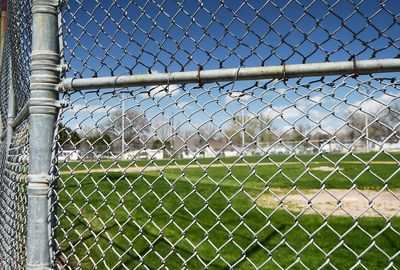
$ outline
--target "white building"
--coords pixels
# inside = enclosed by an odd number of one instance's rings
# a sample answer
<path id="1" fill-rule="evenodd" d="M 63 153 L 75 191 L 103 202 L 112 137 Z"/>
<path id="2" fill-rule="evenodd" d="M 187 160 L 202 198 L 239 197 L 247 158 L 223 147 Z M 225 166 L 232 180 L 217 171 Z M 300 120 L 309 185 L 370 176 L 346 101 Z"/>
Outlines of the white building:
<path id="1" fill-rule="evenodd" d="M 155 149 L 148 149 L 144 150 L 135 150 L 127 152 L 123 154 L 122 158 L 126 160 L 139 159 L 150 159 L 157 160 L 162 159 L 164 158 L 164 154 L 163 150 Z"/>
<path id="2" fill-rule="evenodd" d="M 80 150 L 62 150 L 59 154 L 58 152 L 58 157 L 57 155 L 59 161 L 67 162 L 71 161 L 75 161 L 80 160 L 81 156 L 80 155 Z"/>

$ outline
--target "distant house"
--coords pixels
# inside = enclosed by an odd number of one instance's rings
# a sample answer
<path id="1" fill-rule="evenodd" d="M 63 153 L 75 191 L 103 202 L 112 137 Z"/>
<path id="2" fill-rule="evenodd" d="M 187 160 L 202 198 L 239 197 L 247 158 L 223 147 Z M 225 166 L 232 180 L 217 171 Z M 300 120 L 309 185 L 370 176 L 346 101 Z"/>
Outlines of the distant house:
<path id="1" fill-rule="evenodd" d="M 176 139 L 173 143 L 176 157 L 188 159 L 197 157 L 198 158 L 205 158 L 224 157 L 239 156 L 239 151 L 234 149 L 230 143 L 228 139 L 210 140 L 208 142 L 204 141 L 205 142 L 195 144 L 192 140 L 184 141 L 180 139 Z"/>
<path id="2" fill-rule="evenodd" d="M 76 161 L 81 159 L 80 150 L 61 150 L 63 151 L 59 152 L 57 157 L 59 161 L 67 162 L 72 161 Z"/>
<path id="3" fill-rule="evenodd" d="M 205 150 L 206 154 L 206 157 L 217 157 L 215 156 L 222 157 L 229 157 L 238 156 L 240 153 L 240 151 L 236 150 L 232 145 L 229 140 L 225 138 L 226 139 L 214 140 L 209 141 L 208 146 Z"/>
<path id="4" fill-rule="evenodd" d="M 194 141 L 189 139 L 190 140 L 185 141 L 183 140 L 179 137 L 175 137 L 173 141 L 173 146 L 171 151 L 174 157 L 177 158 L 182 158 L 189 159 L 193 158 L 197 156 L 198 158 L 199 150 Z"/>
<path id="5" fill-rule="evenodd" d="M 373 146 L 375 150 L 375 151 L 379 151 L 381 147 L 384 150 L 389 151 L 395 152 L 399 152 L 400 150 L 400 141 L 397 142 L 393 143 L 381 143 L 382 147 L 379 146 L 379 145 L 374 144 Z"/>
<path id="6" fill-rule="evenodd" d="M 187 159 L 191 159 L 197 157 L 204 157 L 204 151 L 200 151 L 196 150 L 192 152 L 192 151 L 188 149 L 183 149 L 185 150 L 180 151 L 180 158 Z"/>
<path id="7" fill-rule="evenodd" d="M 164 155 L 164 151 L 159 149 L 143 149 L 141 150 L 135 150 L 127 152 L 123 154 L 122 159 L 126 160 L 141 159 L 150 159 L 157 160 L 165 158 Z"/>
<path id="8" fill-rule="evenodd" d="M 278 145 L 274 145 L 272 148 L 266 147 L 265 146 L 264 151 L 268 152 L 270 154 L 290 154 L 290 152 L 289 148 L 283 145 L 279 144 L 276 144 Z"/>

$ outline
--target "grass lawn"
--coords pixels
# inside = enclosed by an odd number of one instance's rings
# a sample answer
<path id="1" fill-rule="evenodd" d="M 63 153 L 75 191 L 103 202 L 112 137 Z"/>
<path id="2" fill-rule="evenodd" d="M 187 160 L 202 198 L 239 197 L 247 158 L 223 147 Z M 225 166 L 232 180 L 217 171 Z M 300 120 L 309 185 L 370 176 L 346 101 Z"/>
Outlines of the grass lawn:
<path id="1" fill-rule="evenodd" d="M 190 269 L 230 269 L 250 269 L 258 266 L 264 269 L 278 269 L 283 268 L 304 269 L 304 265 L 313 270 L 326 264 L 324 269 L 348 269 L 360 262 L 369 269 L 382 269 L 392 264 L 400 268 L 400 243 L 400 218 L 385 219 L 369 217 L 359 218 L 333 216 L 326 218 L 315 215 L 300 215 L 280 209 L 266 209 L 255 203 L 255 198 L 273 187 L 288 189 L 294 186 L 303 189 L 327 187 L 346 189 L 354 185 L 360 188 L 379 189 L 385 185 L 390 188 L 400 188 L 399 166 L 395 164 L 371 164 L 368 171 L 355 157 L 345 157 L 353 163 L 339 162 L 340 169 L 333 172 L 316 170 L 322 163 L 325 167 L 326 158 L 318 157 L 306 167 L 300 163 L 287 164 L 280 167 L 268 165 L 252 166 L 234 166 L 230 169 L 223 166 L 209 168 L 206 175 L 201 166 L 181 168 L 175 166 L 167 167 L 163 172 L 152 170 L 141 173 L 104 172 L 64 174 L 58 183 L 59 197 L 58 217 L 60 225 L 56 233 L 60 249 L 65 256 L 62 260 L 73 268 L 92 269 L 95 264 L 98 269 L 110 268 L 119 269 L 147 268 L 156 269 L 165 266 L 171 269 L 180 269 L 185 266 Z M 101 166 L 98 164 L 72 164 L 68 166 Z M 359 155 L 365 161 L 370 160 L 373 154 Z M 328 155 L 329 160 L 339 161 L 341 156 Z M 374 160 L 391 161 L 389 156 L 381 156 Z M 235 159 L 225 159 L 217 162 L 232 164 Z M 199 160 L 199 164 L 207 164 L 208 159 Z M 300 160 L 310 160 L 310 156 L 302 156 Z M 179 160 L 178 164 L 188 164 L 189 161 Z M 254 162 L 261 157 L 248 157 Z M 274 161 L 285 157 L 271 157 Z"/>
<path id="2" fill-rule="evenodd" d="M 222 163 L 228 164 L 253 163 L 259 162 L 264 163 L 269 163 L 274 162 L 278 163 L 287 162 L 302 162 L 312 164 L 318 162 L 322 164 L 344 163 L 348 162 L 357 163 L 372 161 L 371 162 L 396 162 L 400 163 L 400 153 L 352 153 L 347 155 L 339 154 L 300 155 L 292 156 L 282 155 L 260 156 L 247 156 L 243 158 L 237 157 L 213 158 L 181 159 L 145 160 L 117 160 L 119 161 L 103 159 L 96 161 L 87 161 L 81 162 L 75 161 L 71 162 L 59 163 L 59 169 L 62 171 L 86 171 L 102 169 L 119 168 L 123 168 L 135 166 L 142 167 L 152 165 L 164 166 L 173 165 L 204 164 L 203 165 L 209 164 Z"/>

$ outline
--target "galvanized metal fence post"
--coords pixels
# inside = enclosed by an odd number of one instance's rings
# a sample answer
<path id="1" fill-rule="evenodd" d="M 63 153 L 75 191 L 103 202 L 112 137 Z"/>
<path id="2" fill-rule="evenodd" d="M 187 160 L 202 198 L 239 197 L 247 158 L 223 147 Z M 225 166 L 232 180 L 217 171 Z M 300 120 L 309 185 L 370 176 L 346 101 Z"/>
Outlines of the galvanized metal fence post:
<path id="1" fill-rule="evenodd" d="M 3 57 L 4 43 L 6 27 L 6 14 L 7 14 L 6 10 L 6 6 L 7 2 L 3 0 L 2 5 L 1 11 L 0 30 L 0 71 L 3 63 Z M 2 122 L 0 120 L 0 143 L 2 143 L 2 139 L 3 129 L 6 128 L 2 126 Z"/>
<path id="2" fill-rule="evenodd" d="M 8 94 L 8 105 L 7 126 L 7 130 L 6 149 L 6 153 L 8 153 L 12 140 L 14 132 L 14 128 L 13 126 L 14 120 L 16 116 L 15 92 L 14 91 L 12 73 L 11 75 L 12 70 L 12 62 L 11 60 L 8 68 L 9 68 L 10 75 L 9 79 Z M 10 57 L 12 56 L 7 56 Z"/>
<path id="3" fill-rule="evenodd" d="M 6 21 L 7 9 L 6 11 L 7 2 L 5 1 L 2 2 L 1 13 L 1 17 L 0 36 L 0 68 L 1 66 L 3 61 L 2 60 L 4 47 L 4 43 L 6 28 Z"/>
<path id="4" fill-rule="evenodd" d="M 31 66 L 31 80 L 30 82 L 31 94 L 29 109 L 30 115 L 30 155 L 29 159 L 30 163 L 28 181 L 28 221 L 27 256 L 27 269 L 50 269 L 50 254 L 48 234 L 48 204 L 49 172 L 51 164 L 51 150 L 57 111 L 56 101 L 58 96 L 56 89 L 57 84 L 59 80 L 59 55 L 58 32 L 58 9 L 59 1 L 55 0 L 34 0 L 32 5 L 33 23 L 32 43 Z"/>

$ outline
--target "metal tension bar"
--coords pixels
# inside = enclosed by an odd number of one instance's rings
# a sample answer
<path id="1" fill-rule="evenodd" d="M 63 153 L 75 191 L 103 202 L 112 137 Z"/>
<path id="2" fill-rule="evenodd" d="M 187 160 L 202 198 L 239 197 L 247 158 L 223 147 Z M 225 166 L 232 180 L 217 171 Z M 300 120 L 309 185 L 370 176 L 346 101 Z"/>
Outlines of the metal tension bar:
<path id="1" fill-rule="evenodd" d="M 355 73 L 360 74 L 380 73 L 400 71 L 400 59 L 382 59 L 378 60 L 370 60 L 352 61 L 332 62 L 305 64 L 298 64 L 275 66 L 240 68 L 229 69 L 207 70 L 182 72 L 147 74 L 118 76 L 76 79 L 66 79 L 58 85 L 58 90 L 71 91 L 89 89 L 113 88 L 170 84 L 203 83 L 242 80 L 252 80 L 305 77 L 353 74 Z"/>
<path id="2" fill-rule="evenodd" d="M 48 221 L 49 208 L 48 203 L 49 179 L 49 174 L 51 163 L 51 153 L 54 131 L 54 126 L 57 115 L 57 110 L 56 101 L 58 94 L 56 90 L 57 83 L 59 82 L 59 71 L 58 67 L 59 61 L 58 27 L 58 18 L 57 20 L 59 0 L 34 0 L 32 4 L 33 22 L 30 87 L 31 91 L 31 96 L 29 104 L 30 121 L 30 138 L 29 142 L 30 154 L 29 158 L 30 162 L 28 180 L 28 224 L 27 247 L 27 264 L 26 269 L 50 269 L 50 257 Z"/>

